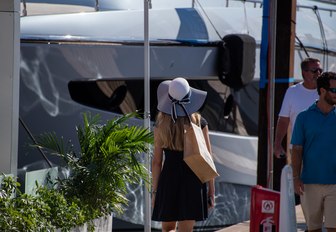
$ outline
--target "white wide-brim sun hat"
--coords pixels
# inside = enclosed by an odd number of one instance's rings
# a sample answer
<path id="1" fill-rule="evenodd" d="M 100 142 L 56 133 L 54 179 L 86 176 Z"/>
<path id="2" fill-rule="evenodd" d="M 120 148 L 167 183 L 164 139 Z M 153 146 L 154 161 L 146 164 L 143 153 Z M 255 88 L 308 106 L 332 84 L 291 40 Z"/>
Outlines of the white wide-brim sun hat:
<path id="1" fill-rule="evenodd" d="M 157 89 L 157 98 L 158 102 L 157 109 L 162 112 L 171 115 L 172 111 L 173 99 L 176 101 L 184 101 L 189 94 L 189 102 L 182 103 L 186 110 L 189 115 L 198 111 L 203 105 L 207 96 L 207 92 L 197 89 L 190 87 L 186 79 L 182 78 L 183 77 L 179 77 L 170 81 L 170 80 L 165 81 L 161 82 Z M 187 116 L 181 105 L 175 103 L 175 110 L 177 116 Z"/>

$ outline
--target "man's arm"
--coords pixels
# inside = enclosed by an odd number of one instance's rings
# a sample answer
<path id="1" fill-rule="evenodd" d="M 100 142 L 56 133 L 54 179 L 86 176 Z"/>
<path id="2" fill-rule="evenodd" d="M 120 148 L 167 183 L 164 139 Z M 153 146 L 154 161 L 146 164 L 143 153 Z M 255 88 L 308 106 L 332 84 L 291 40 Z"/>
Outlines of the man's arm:
<path id="1" fill-rule="evenodd" d="M 286 154 L 286 152 L 283 147 L 282 144 L 283 139 L 287 133 L 288 128 L 290 120 L 289 117 L 285 117 L 279 116 L 277 123 L 275 136 L 274 149 L 274 154 L 277 158 L 281 158 L 280 155 L 282 154 Z"/>
<path id="2" fill-rule="evenodd" d="M 303 147 L 299 145 L 293 145 L 292 150 L 292 165 L 293 173 L 294 189 L 295 193 L 300 195 L 303 193 L 304 189 L 303 184 L 300 178 L 302 166 L 302 159 Z"/>

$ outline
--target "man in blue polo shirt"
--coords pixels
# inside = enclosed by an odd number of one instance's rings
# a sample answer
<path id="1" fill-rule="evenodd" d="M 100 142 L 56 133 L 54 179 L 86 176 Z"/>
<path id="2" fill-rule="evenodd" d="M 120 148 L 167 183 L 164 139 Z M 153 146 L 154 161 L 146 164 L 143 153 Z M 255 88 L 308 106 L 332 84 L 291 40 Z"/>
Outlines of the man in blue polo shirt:
<path id="1" fill-rule="evenodd" d="M 309 231 L 318 232 L 322 232 L 323 219 L 328 232 L 336 232 L 336 215 L 335 211 L 336 207 L 336 113 L 335 109 L 336 99 L 336 73 L 332 72 L 324 72 L 317 78 L 317 91 L 319 95 L 319 100 L 297 116 L 291 140 L 293 154 L 292 159 L 294 186 L 295 193 L 301 195 L 301 205 Z"/>

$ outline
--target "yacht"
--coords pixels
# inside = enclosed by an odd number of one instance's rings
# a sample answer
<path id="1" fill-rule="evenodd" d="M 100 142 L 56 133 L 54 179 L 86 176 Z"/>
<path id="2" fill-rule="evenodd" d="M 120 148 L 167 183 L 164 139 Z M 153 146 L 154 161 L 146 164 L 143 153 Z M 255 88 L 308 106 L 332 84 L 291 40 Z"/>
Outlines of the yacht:
<path id="1" fill-rule="evenodd" d="M 156 113 L 156 89 L 161 81 L 181 76 L 187 78 L 191 86 L 208 92 L 207 101 L 200 113 L 208 120 L 215 164 L 220 175 L 216 180 L 216 206 L 211 212 L 207 221 L 197 223 L 196 229 L 221 227 L 248 220 L 250 208 L 250 191 L 252 186 L 256 185 L 258 138 L 258 114 L 260 71 L 260 58 L 263 1 L 180 0 L 176 1 L 152 0 L 148 13 L 148 24 L 146 29 L 145 23 L 144 1 L 79 1 L 58 1 L 57 4 L 71 4 L 83 7 L 86 11 L 66 13 L 50 12 L 35 14 L 28 5 L 21 19 L 20 109 L 19 148 L 18 166 L 20 175 L 24 176 L 28 172 L 62 164 L 56 157 L 43 156 L 40 151 L 27 145 L 31 143 L 35 136 L 45 132 L 53 131 L 58 135 L 71 139 L 76 144 L 75 126 L 82 122 L 81 112 L 89 112 L 100 115 L 104 121 L 122 114 L 137 111 L 146 115 L 154 122 Z M 296 39 L 294 73 L 295 81 L 301 81 L 300 62 L 308 56 L 320 58 L 325 70 L 336 71 L 336 31 L 335 16 L 336 5 L 330 3 L 306 0 L 297 2 Z M 124 214 L 115 217 L 119 224 L 113 227 L 121 231 L 143 225 L 144 189 L 140 186 L 129 186 L 130 190 L 129 196 L 130 202 Z M 144 39 L 145 30 L 149 31 L 149 61 L 150 85 L 148 90 L 144 86 L 145 58 Z M 150 112 L 145 112 L 144 96 L 146 91 L 150 92 Z M 227 76 L 227 66 L 238 66 L 238 71 Z M 237 57 L 236 64 L 227 64 L 227 58 L 232 56 Z M 31 0 L 35 4 L 52 4 L 52 0 L 46 1 Z M 132 123 L 143 125 L 145 120 L 135 119 Z M 153 228 L 159 228 L 159 224 L 153 223 Z"/>

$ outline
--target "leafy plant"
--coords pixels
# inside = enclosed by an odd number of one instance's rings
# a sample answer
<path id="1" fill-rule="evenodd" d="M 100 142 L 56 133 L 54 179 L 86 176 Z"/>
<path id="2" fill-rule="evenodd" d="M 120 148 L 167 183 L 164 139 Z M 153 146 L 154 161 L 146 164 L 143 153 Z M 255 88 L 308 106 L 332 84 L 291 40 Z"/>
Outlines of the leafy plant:
<path id="1" fill-rule="evenodd" d="M 68 231 L 77 225 L 84 224 L 84 218 L 80 209 L 75 203 L 68 203 L 60 192 L 54 189 L 50 189 L 36 185 L 36 194 L 32 195 L 21 193 L 19 189 L 20 184 L 14 179 L 14 177 L 2 175 L 1 191 L 0 198 L 0 227 L 1 231 L 12 232 L 35 232 L 54 231 L 59 227 L 63 232 Z"/>
<path id="2" fill-rule="evenodd" d="M 71 202 L 67 201 L 62 193 L 55 189 L 51 189 L 46 187 L 42 187 L 38 186 L 36 190 L 36 194 L 41 200 L 42 198 L 44 203 L 48 205 L 49 209 L 49 214 L 47 218 L 52 224 L 55 228 L 59 228 L 62 232 L 69 231 L 76 226 L 81 225 L 85 223 L 85 219 L 84 212 L 79 206 L 76 202 Z"/>
<path id="3" fill-rule="evenodd" d="M 105 125 L 100 124 L 101 120 L 99 115 L 83 114 L 83 125 L 76 128 L 80 147 L 80 152 L 75 151 L 73 144 L 69 141 L 65 142 L 63 138 L 58 138 L 55 133 L 48 133 L 44 134 L 37 139 L 37 145 L 52 154 L 60 157 L 65 161 L 70 172 L 69 176 L 63 180 L 59 180 L 58 186 L 59 190 L 63 193 L 67 201 L 76 203 L 84 211 L 86 220 L 91 220 L 103 216 L 111 215 L 111 212 L 122 213 L 127 200 L 125 196 L 127 192 L 127 183 L 139 183 L 140 179 L 148 181 L 148 173 L 143 164 L 139 161 L 141 153 L 149 151 L 149 144 L 153 143 L 153 134 L 146 129 L 136 126 L 130 126 L 125 122 L 136 114 L 129 114 L 107 121 Z"/>
<path id="4" fill-rule="evenodd" d="M 130 114 L 108 121 L 103 125 L 99 124 L 100 120 L 99 115 L 94 116 L 83 114 L 84 123 L 82 127 L 76 127 L 81 151 L 76 152 L 70 141 L 65 142 L 63 138 L 58 138 L 55 133 L 47 133 L 39 137 L 36 145 L 61 158 L 65 161 L 70 172 L 67 178 L 58 180 L 55 188 L 36 184 L 35 192 L 31 195 L 20 192 L 19 188 L 20 184 L 13 177 L 2 175 L 0 194 L 0 230 L 8 232 L 45 232 L 59 229 L 63 232 L 69 231 L 73 228 L 87 223 L 89 231 L 94 231 L 92 220 L 104 216 L 108 216 L 112 212 L 119 213 L 123 212 L 123 207 L 127 202 L 127 183 L 138 183 L 141 179 L 148 180 L 148 172 L 139 160 L 139 154 L 149 151 L 149 146 L 153 141 L 153 134 L 146 129 L 139 127 L 126 125 L 126 121 L 136 114 Z"/>

